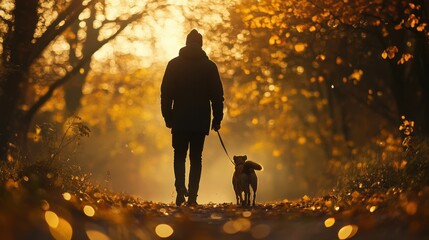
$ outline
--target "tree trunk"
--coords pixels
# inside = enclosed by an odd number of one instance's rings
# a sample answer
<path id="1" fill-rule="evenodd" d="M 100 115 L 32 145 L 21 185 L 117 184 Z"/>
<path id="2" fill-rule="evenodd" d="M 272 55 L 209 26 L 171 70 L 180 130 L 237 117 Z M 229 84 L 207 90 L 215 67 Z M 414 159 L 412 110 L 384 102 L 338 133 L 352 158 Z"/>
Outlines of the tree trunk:
<path id="1" fill-rule="evenodd" d="M 72 77 L 64 86 L 64 97 L 66 110 L 65 114 L 68 116 L 70 115 L 74 115 L 80 106 L 80 102 L 82 95 L 82 88 L 86 77 L 89 70 L 90 62 L 83 67 L 83 73 L 79 73 Z M 79 23 L 77 22 L 70 27 L 74 37 L 67 40 L 70 46 L 69 59 L 70 65 L 74 66 L 79 62 L 79 58 L 76 56 L 76 52 L 72 49 L 79 44 L 79 39 L 78 41 L 77 37 L 79 29 Z"/>
<path id="2" fill-rule="evenodd" d="M 398 120 L 401 124 L 401 117 L 403 116 L 408 120 L 415 122 L 415 133 L 419 135 L 429 136 L 429 88 L 428 77 L 429 77 L 427 68 L 428 64 L 428 48 L 425 37 L 419 35 L 409 31 L 407 32 L 403 31 L 396 34 L 392 40 L 393 44 L 395 44 L 401 49 L 406 49 L 405 44 L 407 42 L 413 43 L 413 48 L 411 51 L 414 57 L 404 64 L 399 64 L 395 61 L 400 57 L 390 60 L 390 64 L 392 73 L 392 77 L 391 88 L 395 99 L 398 112 Z"/>
<path id="3" fill-rule="evenodd" d="M 424 34 L 420 33 L 417 37 L 415 45 L 414 58 L 415 66 L 414 73 L 418 74 L 418 78 L 421 88 L 421 112 L 420 116 L 421 134 L 429 138 L 429 68 L 428 70 L 429 62 L 429 47 L 428 40 Z"/>
<path id="4" fill-rule="evenodd" d="M 29 83 L 25 80 L 28 72 L 29 64 L 28 57 L 31 51 L 33 35 L 38 21 L 38 16 L 37 12 L 38 6 L 38 0 L 17 0 L 15 3 L 15 8 L 12 13 L 15 20 L 13 22 L 4 38 L 2 58 L 5 69 L 2 70 L 2 79 L 0 87 L 0 113 L 2 113 L 0 120 L 0 160 L 7 160 L 8 148 L 10 144 L 17 144 L 17 138 L 21 138 L 24 133 L 20 129 L 19 124 L 22 114 L 20 104 L 20 100 L 24 98 L 25 89 Z"/>
<path id="5" fill-rule="evenodd" d="M 89 72 L 91 69 L 91 59 L 89 59 L 85 65 L 81 68 L 82 70 L 71 79 L 68 83 L 64 85 L 65 96 L 66 112 L 67 115 L 74 115 L 80 107 L 81 100 L 83 96 L 82 90 Z M 86 24 L 86 37 L 82 44 L 82 53 L 83 57 L 87 56 L 91 51 L 93 49 L 97 47 L 100 28 L 95 29 L 93 25 L 96 18 L 97 11 L 94 6 L 90 6 L 90 14 L 89 18 L 85 20 Z M 69 56 L 69 61 L 72 66 L 76 65 L 80 60 L 82 58 L 76 57 L 76 52 L 71 50 Z M 79 23 L 75 23 L 72 25 L 72 29 L 74 36 L 78 35 L 79 27 Z M 77 37 L 73 38 L 75 39 L 70 39 L 69 42 L 70 46 L 77 45 L 78 43 Z M 104 1 L 99 2 L 104 5 Z"/>

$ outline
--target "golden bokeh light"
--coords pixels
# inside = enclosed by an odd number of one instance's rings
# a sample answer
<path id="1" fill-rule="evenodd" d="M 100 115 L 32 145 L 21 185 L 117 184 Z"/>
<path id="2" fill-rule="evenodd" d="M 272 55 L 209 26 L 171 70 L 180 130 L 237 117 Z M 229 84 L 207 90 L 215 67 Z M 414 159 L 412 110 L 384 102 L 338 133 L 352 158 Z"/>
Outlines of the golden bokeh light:
<path id="1" fill-rule="evenodd" d="M 46 200 L 42 200 L 41 203 L 41 207 L 44 211 L 48 211 L 50 207 L 50 205 Z"/>
<path id="2" fill-rule="evenodd" d="M 408 202 L 405 206 L 405 210 L 408 215 L 412 215 L 416 214 L 416 213 L 418 209 L 418 205 L 415 201 L 412 201 Z"/>
<path id="3" fill-rule="evenodd" d="M 294 47 L 295 51 L 299 53 L 304 51 L 306 49 L 307 45 L 304 43 L 298 43 L 294 45 Z"/>
<path id="4" fill-rule="evenodd" d="M 95 215 L 95 211 L 93 207 L 88 205 L 87 205 L 85 206 L 84 206 L 83 210 L 85 214 L 86 215 L 90 217 L 93 217 Z"/>
<path id="5" fill-rule="evenodd" d="M 251 226 L 251 223 L 249 219 L 247 218 L 237 218 L 239 219 L 229 221 L 224 224 L 223 227 L 223 231 L 228 234 L 234 234 L 241 231 L 241 232 L 245 232 L 250 230 Z"/>
<path id="6" fill-rule="evenodd" d="M 245 232 L 250 230 L 251 226 L 251 221 L 247 218 L 240 218 L 236 220 L 237 224 L 239 224 L 240 228 L 240 231 Z"/>
<path id="7" fill-rule="evenodd" d="M 305 70 L 303 66 L 298 66 L 296 69 L 296 71 L 299 75 L 304 73 Z"/>
<path id="8" fill-rule="evenodd" d="M 238 225 L 234 224 L 236 222 L 234 221 L 227 221 L 223 226 L 223 231 L 228 234 L 234 234 L 240 231 L 240 229 Z"/>
<path id="9" fill-rule="evenodd" d="M 72 197 L 70 193 L 66 192 L 65 191 L 62 195 L 64 199 L 68 201 L 71 200 L 71 196 Z"/>
<path id="10" fill-rule="evenodd" d="M 110 240 L 111 238 L 106 234 L 104 229 L 100 226 L 96 224 L 92 223 L 89 223 L 85 224 L 85 230 L 86 234 L 90 240 Z"/>
<path id="11" fill-rule="evenodd" d="M 110 240 L 110 239 L 105 233 L 95 230 L 86 230 L 86 233 L 89 239 L 92 240 Z"/>
<path id="12" fill-rule="evenodd" d="M 347 225 L 343 227 L 338 231 L 338 238 L 341 239 L 348 239 L 352 237 L 357 233 L 358 229 L 359 228 L 355 225 Z"/>
<path id="13" fill-rule="evenodd" d="M 166 224 L 158 224 L 155 229 L 155 233 L 161 238 L 167 238 L 171 236 L 174 232 L 174 230 L 170 225 Z"/>
<path id="14" fill-rule="evenodd" d="M 212 213 L 210 216 L 210 218 L 214 220 L 218 220 L 222 219 L 222 215 L 221 215 L 217 213 Z"/>
<path id="15" fill-rule="evenodd" d="M 55 228 L 57 227 L 59 223 L 59 219 L 56 213 L 55 213 L 51 211 L 46 211 L 45 214 L 45 220 L 47 223 L 51 228 Z"/>
<path id="16" fill-rule="evenodd" d="M 56 228 L 51 227 L 49 228 L 50 232 L 54 239 L 59 240 L 68 240 L 72 239 L 73 231 L 72 227 L 69 222 L 62 218 L 59 218 L 58 224 Z"/>
<path id="17" fill-rule="evenodd" d="M 265 224 L 260 224 L 258 225 L 257 225 L 251 229 L 251 234 L 253 238 L 258 239 L 265 239 L 271 232 L 271 227 L 269 225 Z"/>
<path id="18" fill-rule="evenodd" d="M 331 218 L 333 217 L 326 219 L 324 222 L 325 227 L 328 228 L 332 227 L 335 223 L 335 218 Z"/>
<path id="19" fill-rule="evenodd" d="M 242 214 L 242 216 L 247 218 L 251 216 L 252 214 L 252 212 L 250 211 L 244 211 Z"/>

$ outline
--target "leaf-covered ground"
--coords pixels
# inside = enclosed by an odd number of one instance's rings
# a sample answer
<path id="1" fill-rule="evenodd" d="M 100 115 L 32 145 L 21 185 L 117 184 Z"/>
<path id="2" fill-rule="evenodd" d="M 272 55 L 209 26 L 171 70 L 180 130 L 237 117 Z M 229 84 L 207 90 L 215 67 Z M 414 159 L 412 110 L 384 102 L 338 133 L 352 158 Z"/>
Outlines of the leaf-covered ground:
<path id="1" fill-rule="evenodd" d="M 176 239 L 332 239 L 429 239 L 429 187 L 407 192 L 394 188 L 370 194 L 356 191 L 344 194 L 333 194 L 320 197 L 304 197 L 291 201 L 259 203 L 255 207 L 249 208 L 239 207 L 231 203 L 213 203 L 192 207 L 177 207 L 171 203 L 155 203 L 124 194 L 117 194 L 106 191 L 87 183 L 85 176 L 71 176 L 69 180 L 54 173 L 40 171 L 36 174 L 24 174 L 15 180 L 9 179 L 3 181 L 0 190 L 0 239 Z"/>

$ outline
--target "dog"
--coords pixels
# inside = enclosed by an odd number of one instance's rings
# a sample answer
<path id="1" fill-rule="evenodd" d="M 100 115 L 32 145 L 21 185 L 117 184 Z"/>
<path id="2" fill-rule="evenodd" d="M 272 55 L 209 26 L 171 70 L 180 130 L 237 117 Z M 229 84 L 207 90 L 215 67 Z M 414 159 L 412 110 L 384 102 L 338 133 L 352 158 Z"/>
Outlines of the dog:
<path id="1" fill-rule="evenodd" d="M 241 156 L 235 156 L 233 157 L 235 168 L 232 180 L 233 187 L 236 195 L 237 205 L 250 206 L 250 186 L 253 190 L 253 199 L 252 206 L 255 206 L 257 186 L 257 176 L 254 170 L 262 170 L 262 166 L 259 164 L 252 161 L 248 161 L 246 155 Z M 244 191 L 244 200 L 242 195 Z"/>

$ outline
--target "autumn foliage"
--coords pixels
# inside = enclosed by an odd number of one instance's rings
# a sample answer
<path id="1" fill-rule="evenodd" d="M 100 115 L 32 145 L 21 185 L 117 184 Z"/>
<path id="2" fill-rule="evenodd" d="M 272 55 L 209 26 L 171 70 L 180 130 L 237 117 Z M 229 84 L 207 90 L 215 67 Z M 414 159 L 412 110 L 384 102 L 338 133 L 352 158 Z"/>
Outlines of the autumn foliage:
<path id="1" fill-rule="evenodd" d="M 348 0 L 299 0 L 175 1 L 77 1 L 35 0 L 21 1 L 8 0 L 0 2 L 0 164 L 0 239 L 28 238 L 34 232 L 43 238 L 126 239 L 180 238 L 195 230 L 189 239 L 264 239 L 282 239 L 284 228 L 305 238 L 308 229 L 314 226 L 313 236 L 346 239 L 354 236 L 368 239 L 389 237 L 388 224 L 396 222 L 401 236 L 427 237 L 429 169 L 429 85 L 428 81 L 429 51 L 428 1 Z M 229 175 L 217 176 L 232 169 L 215 137 L 209 136 L 204 155 L 203 177 L 208 181 L 200 187 L 209 203 L 194 209 L 180 209 L 170 205 L 171 145 L 169 132 L 163 126 L 159 106 L 159 87 L 166 62 L 177 54 L 187 31 L 197 27 L 204 35 L 204 48 L 217 64 L 223 81 L 225 93 L 225 118 L 220 129 L 231 154 L 245 154 L 264 166 L 258 198 L 262 199 L 255 209 L 241 209 L 228 202 L 233 196 Z M 165 203 L 151 201 L 161 197 Z"/>

